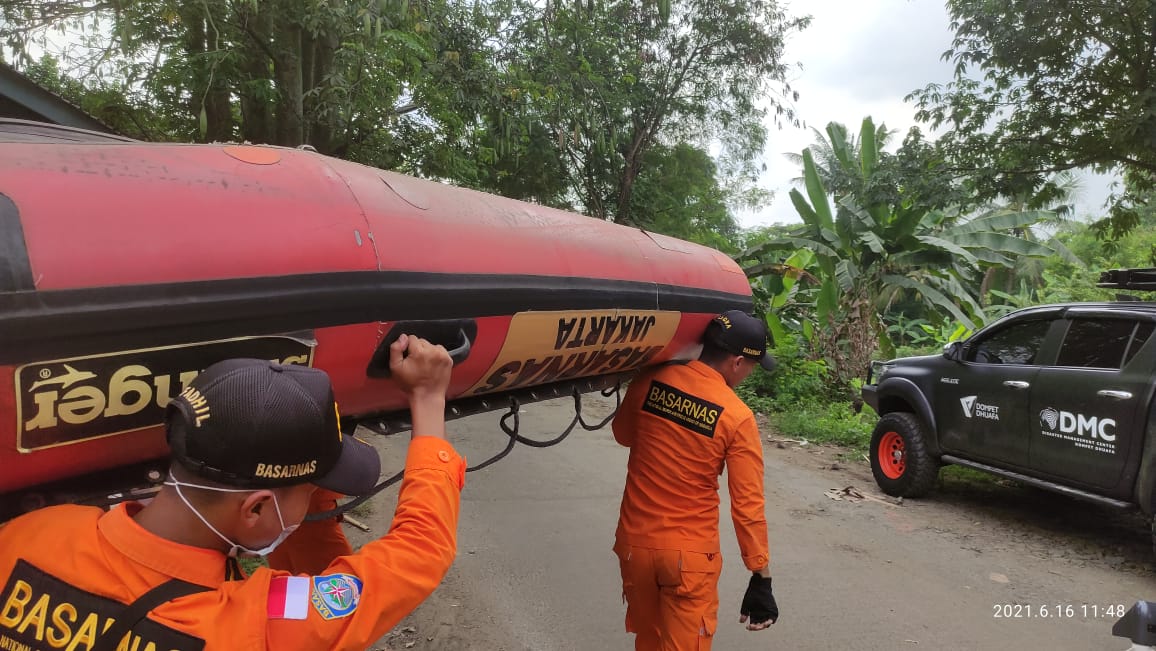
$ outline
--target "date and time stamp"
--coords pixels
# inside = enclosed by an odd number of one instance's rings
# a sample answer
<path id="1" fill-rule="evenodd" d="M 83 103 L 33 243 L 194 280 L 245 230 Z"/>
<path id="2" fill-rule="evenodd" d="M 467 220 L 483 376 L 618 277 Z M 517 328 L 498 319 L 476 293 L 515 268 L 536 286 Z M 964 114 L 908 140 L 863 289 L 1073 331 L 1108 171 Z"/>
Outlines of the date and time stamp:
<path id="1" fill-rule="evenodd" d="M 1124 604 L 1072 603 L 992 603 L 992 615 L 993 619 L 1022 620 L 1026 619 L 1043 620 L 1048 619 L 1065 620 L 1110 618 L 1114 620 L 1124 616 L 1129 607 Z"/>

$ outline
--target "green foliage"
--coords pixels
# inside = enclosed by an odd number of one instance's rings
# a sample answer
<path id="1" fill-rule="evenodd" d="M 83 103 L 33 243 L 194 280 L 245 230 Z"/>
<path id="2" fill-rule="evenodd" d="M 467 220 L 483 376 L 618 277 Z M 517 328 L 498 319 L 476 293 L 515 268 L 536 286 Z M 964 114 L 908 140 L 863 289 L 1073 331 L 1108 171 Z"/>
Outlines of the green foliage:
<path id="1" fill-rule="evenodd" d="M 769 331 L 775 341 L 783 341 L 791 334 L 801 337 L 809 343 L 814 341 L 815 335 L 813 314 L 815 304 L 808 297 L 807 287 L 817 284 L 817 279 L 806 270 L 815 262 L 814 254 L 805 248 L 792 253 L 781 262 L 765 262 L 745 270 L 750 279 L 756 306 L 756 312 L 764 314 Z"/>
<path id="2" fill-rule="evenodd" d="M 308 144 L 325 153 L 384 167 L 469 178 L 476 173 L 472 159 L 459 152 L 460 137 L 481 109 L 498 94 L 499 76 L 487 46 L 509 8 L 500 2 L 469 6 L 447 0 L 413 3 L 403 0 L 351 0 L 340 2 L 308 2 L 304 0 L 166 0 L 148 3 L 16 0 L 0 4 L 0 36 L 18 67 L 32 71 L 36 65 L 29 53 L 37 49 L 63 53 L 58 59 L 70 62 L 66 74 L 82 84 L 85 93 L 109 87 L 131 100 L 115 102 L 139 127 L 122 130 L 154 140 L 186 141 L 243 140 L 292 146 Z M 48 37 L 58 31 L 68 34 L 66 49 Z M 92 111 L 105 117 L 109 103 Z"/>
<path id="3" fill-rule="evenodd" d="M 784 39 L 808 23 L 787 15 L 777 0 L 689 0 L 685 2 L 482 0 L 476 2 L 385 0 L 161 0 L 149 3 L 16 0 L 0 4 L 0 44 L 16 66 L 127 134 L 155 141 L 233 141 L 312 146 L 322 153 L 639 226 L 734 252 L 739 233 L 729 209 L 760 206 L 770 196 L 755 185 L 768 114 L 785 123 L 796 123 L 783 53 Z M 57 53 L 57 57 L 34 62 L 31 52 Z M 705 152 L 722 145 L 717 160 Z"/>
<path id="4" fill-rule="evenodd" d="M 738 226 L 728 210 L 726 193 L 719 183 L 717 166 L 706 151 L 687 144 L 680 144 L 673 147 L 655 146 L 645 155 L 645 164 L 635 185 L 632 222 L 646 229 L 713 247 L 730 254 L 737 253 Z"/>
<path id="5" fill-rule="evenodd" d="M 857 413 L 849 402 L 831 402 L 823 403 L 813 402 L 799 404 L 793 407 L 770 413 L 769 420 L 775 430 L 790 438 L 800 438 L 815 443 L 832 443 L 849 447 L 858 451 L 866 451 L 869 445 L 871 433 L 878 419 L 873 410 L 866 406 Z"/>
<path id="6" fill-rule="evenodd" d="M 250 576 L 261 568 L 269 568 L 269 563 L 265 557 L 258 557 L 256 558 L 248 557 L 237 558 L 240 567 L 242 571 L 246 576 Z"/>
<path id="7" fill-rule="evenodd" d="M 897 358 L 940 354 L 946 344 L 965 339 L 971 335 L 974 330 L 961 323 L 946 322 L 936 326 L 925 323 L 918 323 L 918 329 L 922 333 L 912 337 L 908 343 L 896 346 L 892 357 Z"/>
<path id="8" fill-rule="evenodd" d="M 54 55 L 46 54 L 26 67 L 22 72 L 31 80 L 75 105 L 100 120 L 118 133 L 138 139 L 151 140 L 170 131 L 185 129 L 188 125 L 168 123 L 163 114 L 151 114 L 134 90 L 113 79 L 97 79 L 86 85 L 67 75 L 61 70 L 59 61 Z"/>
<path id="9" fill-rule="evenodd" d="M 836 397 L 846 398 L 831 381 L 829 370 L 824 361 L 811 359 L 804 341 L 792 334 L 776 340 L 775 345 L 770 351 L 777 361 L 777 369 L 772 373 L 754 372 L 735 391 L 756 411 L 768 412 L 780 410 L 805 402 L 825 401 Z"/>
<path id="10" fill-rule="evenodd" d="M 804 193 L 793 189 L 790 196 L 804 224 L 786 236 L 762 242 L 741 254 L 740 259 L 759 260 L 761 264 L 748 265 L 748 274 L 781 273 L 783 256 L 805 248 L 814 253 L 814 264 L 807 269 L 820 281 L 813 300 L 819 354 L 829 362 L 838 382 L 845 385 L 862 374 L 877 345 L 890 357 L 893 344 L 882 319 L 899 303 L 915 301 L 919 317 L 936 326 L 946 321 L 958 321 L 972 329 L 986 320 L 974 282 L 988 266 L 1012 266 L 1017 258 L 1053 255 L 1052 247 L 1016 235 L 1050 215 L 1041 211 L 992 210 L 978 215 L 963 215 L 957 211 L 937 208 L 935 196 L 908 196 L 900 171 L 929 152 L 916 137 L 907 139 L 913 150 L 900 156 L 886 154 L 881 148 L 887 134 L 867 117 L 856 140 L 840 124 L 831 123 L 817 149 L 823 156 L 817 161 L 810 148 L 802 152 Z M 933 187 L 944 180 L 910 184 L 916 188 Z M 943 178 L 948 172 L 934 167 L 925 173 Z"/>
<path id="11" fill-rule="evenodd" d="M 1046 303 L 1081 301 L 1113 301 L 1120 291 L 1095 288 L 1101 271 L 1119 268 L 1147 267 L 1156 265 L 1156 216 L 1151 209 L 1146 209 L 1141 215 L 1139 227 L 1114 242 L 1112 247 L 1104 247 L 1094 227 L 1078 223 L 1069 224 L 1055 236 L 1070 249 L 1074 255 L 1086 261 L 1086 266 L 1075 265 L 1063 259 L 1055 258 L 1046 261 L 1043 272 L 1045 285 L 1039 293 L 1039 302 Z M 1142 294 L 1140 298 L 1151 298 Z"/>
<path id="12" fill-rule="evenodd" d="M 637 192 L 657 148 L 685 143 L 701 148 L 713 142 L 722 144 L 726 163 L 723 186 L 734 199 L 750 199 L 742 180 L 755 179 L 754 161 L 766 139 L 763 117 L 769 111 L 789 122 L 795 122 L 782 54 L 785 36 L 805 26 L 807 19 L 792 19 L 772 0 L 690 0 L 680 3 L 636 2 L 632 0 L 595 0 L 580 3 L 515 1 L 512 14 L 495 55 L 503 64 L 507 98 L 501 114 L 490 117 L 489 130 L 541 131 L 552 139 L 548 153 L 530 151 L 531 142 L 519 140 L 498 152 L 499 158 L 549 157 L 558 171 L 553 188 L 540 194 L 569 201 L 586 214 L 623 223 L 654 217 Z"/>
<path id="13" fill-rule="evenodd" d="M 1117 199 L 1101 229 L 1117 237 L 1137 224 L 1136 189 L 1152 189 L 1156 160 L 1156 95 L 1152 91 L 1152 41 L 1156 4 L 1148 0 L 1123 0 L 1111 3 L 1083 0 L 1053 3 L 1036 0 L 948 0 L 948 7 L 956 37 L 945 57 L 955 62 L 955 80 L 945 87 L 934 84 L 912 94 L 920 110 L 916 116 L 936 129 L 946 128 L 939 145 L 982 198 L 1029 196 L 1037 207 L 1048 204 L 1063 193 L 1050 175 L 1056 171 L 1087 167 L 1126 172 L 1134 183 Z"/>

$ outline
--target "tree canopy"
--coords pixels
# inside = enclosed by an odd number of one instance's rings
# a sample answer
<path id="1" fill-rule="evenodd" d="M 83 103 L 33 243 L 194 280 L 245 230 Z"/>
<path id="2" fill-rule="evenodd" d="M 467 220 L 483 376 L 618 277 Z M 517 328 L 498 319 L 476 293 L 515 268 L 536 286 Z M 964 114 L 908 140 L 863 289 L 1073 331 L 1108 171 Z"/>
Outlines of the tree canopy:
<path id="1" fill-rule="evenodd" d="M 103 116 L 116 113 L 118 126 L 130 135 L 153 140 L 204 141 L 240 140 L 289 146 L 310 145 L 322 153 L 581 212 L 622 223 L 661 224 L 655 208 L 635 199 L 640 183 L 650 195 L 663 181 L 647 177 L 681 157 L 680 169 L 709 170 L 715 179 L 693 185 L 706 193 L 692 204 L 748 205 L 766 197 L 754 187 L 754 161 L 768 138 L 763 118 L 769 113 L 784 123 L 796 121 L 782 50 L 787 35 L 806 26 L 807 18 L 790 18 L 776 0 L 593 0 L 578 2 L 558 0 L 320 0 L 166 0 L 144 3 L 98 0 L 13 0 L 0 5 L 0 36 L 20 69 L 41 71 L 59 92 Z M 714 152 L 709 166 L 688 160 L 691 149 Z M 85 96 L 98 87 L 110 95 L 106 104 Z M 735 229 L 730 219 L 717 222 L 725 235 Z M 49 51 L 49 62 L 32 55 L 38 50 Z M 707 231 L 679 223 L 683 233 Z M 66 31 L 67 48 L 57 41 Z"/>
<path id="2" fill-rule="evenodd" d="M 995 210 L 978 214 L 961 213 L 957 208 L 939 209 L 918 194 L 921 188 L 893 184 L 898 170 L 921 151 L 919 140 L 909 140 L 917 151 L 891 155 L 883 150 L 881 136 L 887 132 L 867 117 L 855 139 L 842 124 L 830 123 L 814 149 L 823 153 L 823 166 L 817 162 L 810 147 L 802 152 L 804 192 L 792 189 L 790 196 L 804 224 L 785 235 L 763 242 L 741 254 L 746 259 L 762 261 L 748 268 L 748 275 L 774 274 L 798 277 L 806 270 L 818 280 L 813 288 L 817 347 L 845 381 L 861 372 L 878 346 L 889 352 L 892 348 L 883 319 L 901 299 L 914 299 L 934 321 L 954 320 L 972 329 L 987 320 L 977 292 L 984 269 L 991 266 L 1012 267 L 1021 256 L 1047 257 L 1054 249 L 1021 236 L 1017 232 L 1049 216 L 1039 211 Z M 784 327 L 773 312 L 768 322 L 780 334 Z M 797 293 L 805 288 L 794 283 L 787 288 Z M 805 260 L 802 270 L 793 261 Z M 812 253 L 801 259 L 800 249 Z M 827 179 L 836 181 L 828 188 Z"/>
<path id="3" fill-rule="evenodd" d="M 1110 3 L 1087 0 L 1005 0 L 947 0 L 956 38 L 944 56 L 955 63 L 955 80 L 945 86 L 931 85 L 911 95 L 919 108 L 918 117 L 935 128 L 948 127 L 939 144 L 981 198 L 1031 196 L 1038 206 L 1053 202 L 1061 191 L 1049 180 L 1055 172 L 1079 168 L 1123 172 L 1130 180 L 1130 188 L 1116 196 L 1110 218 L 1100 226 L 1118 235 L 1137 224 L 1135 188 L 1151 188 L 1156 174 L 1156 4 L 1148 0 L 1122 0 Z"/>

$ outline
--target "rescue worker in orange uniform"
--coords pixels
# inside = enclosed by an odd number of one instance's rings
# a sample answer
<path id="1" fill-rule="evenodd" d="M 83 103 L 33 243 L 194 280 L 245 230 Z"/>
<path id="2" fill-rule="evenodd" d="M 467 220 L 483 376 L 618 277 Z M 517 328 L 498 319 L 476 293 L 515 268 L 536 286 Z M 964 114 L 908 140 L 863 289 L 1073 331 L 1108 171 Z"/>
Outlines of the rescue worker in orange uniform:
<path id="1" fill-rule="evenodd" d="M 767 351 L 767 329 L 763 322 L 738 310 L 717 315 L 708 326 L 700 359 L 686 363 L 674 363 L 645 370 L 632 381 L 612 426 L 616 442 L 631 449 L 614 550 L 619 559 L 626 610 L 626 631 L 635 633 L 636 651 L 709 651 L 717 623 L 719 602 L 717 586 L 722 566 L 719 538 L 719 475 L 727 467 L 732 517 L 744 564 L 753 572 L 740 607 L 740 621 L 750 630 L 764 630 L 778 619 L 778 608 L 773 595 L 764 504 L 764 470 L 761 439 L 753 413 L 732 390 L 758 366 L 773 371 L 774 359 Z"/>
<path id="2" fill-rule="evenodd" d="M 342 432 L 328 376 L 320 370 L 259 360 L 227 360 L 204 369 L 166 409 L 166 430 L 172 454 L 170 476 L 150 503 L 124 502 L 109 510 L 71 505 L 44 508 L 0 525 L 0 648 L 57 649 L 89 651 L 276 651 L 368 648 L 435 590 L 454 559 L 459 505 L 465 465 L 445 438 L 444 409 L 452 362 L 445 349 L 415 337 L 402 336 L 391 348 L 391 373 L 410 401 L 413 431 L 391 531 L 352 554 L 334 519 L 307 524 L 294 534 L 309 509 L 332 506 L 335 494 L 364 494 L 380 477 L 380 461 L 374 448 Z M 241 575 L 237 557 L 267 555 L 289 538 L 272 563 L 305 563 L 307 575 L 259 566 L 248 578 Z M 324 563 L 317 549 L 345 553 Z"/>

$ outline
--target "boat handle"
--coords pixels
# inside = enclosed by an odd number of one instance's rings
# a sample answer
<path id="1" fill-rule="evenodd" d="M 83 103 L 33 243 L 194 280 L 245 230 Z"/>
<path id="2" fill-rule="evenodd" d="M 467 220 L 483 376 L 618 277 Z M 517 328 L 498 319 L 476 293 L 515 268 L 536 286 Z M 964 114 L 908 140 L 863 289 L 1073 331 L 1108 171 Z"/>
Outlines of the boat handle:
<path id="1" fill-rule="evenodd" d="M 1099 390 L 1097 395 L 1118 400 L 1128 400 L 1132 398 L 1133 394 L 1127 391 L 1109 390 Z"/>
<path id="2" fill-rule="evenodd" d="M 1026 389 L 1031 385 L 1027 382 L 1023 381 L 1010 380 L 1008 381 L 1004 381 L 1003 384 L 1005 386 L 1016 389 Z"/>
<path id="3" fill-rule="evenodd" d="M 391 376 L 389 365 L 390 346 L 403 334 L 413 335 L 426 339 L 436 345 L 441 345 L 446 348 L 455 366 L 466 360 L 472 349 L 472 341 L 477 337 L 477 326 L 475 321 L 471 319 L 437 321 L 415 321 L 397 322 L 379 343 L 366 369 L 366 376 L 377 378 L 387 378 Z"/>

